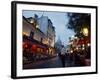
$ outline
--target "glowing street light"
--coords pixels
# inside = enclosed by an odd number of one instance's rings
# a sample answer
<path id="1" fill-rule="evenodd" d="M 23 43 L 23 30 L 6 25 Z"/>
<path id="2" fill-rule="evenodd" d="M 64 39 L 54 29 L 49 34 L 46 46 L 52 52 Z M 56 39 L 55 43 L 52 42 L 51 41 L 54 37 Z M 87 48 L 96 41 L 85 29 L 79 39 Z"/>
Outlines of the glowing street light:
<path id="1" fill-rule="evenodd" d="M 88 28 L 83 28 L 83 30 L 82 31 L 85 36 L 88 36 L 89 30 L 88 32 Z"/>
<path id="2" fill-rule="evenodd" d="M 39 28 L 39 25 L 36 25 L 36 28 Z"/>
<path id="3" fill-rule="evenodd" d="M 87 46 L 90 46 L 90 43 L 88 43 Z"/>
<path id="4" fill-rule="evenodd" d="M 76 51 L 77 50 L 80 48 L 76 47 Z"/>
<path id="5" fill-rule="evenodd" d="M 83 50 L 86 48 L 82 47 L 82 51 Z"/>
<path id="6" fill-rule="evenodd" d="M 72 53 L 73 53 L 73 50 L 69 51 Z"/>
<path id="7" fill-rule="evenodd" d="M 83 44 L 82 46 L 84 47 L 86 45 Z"/>

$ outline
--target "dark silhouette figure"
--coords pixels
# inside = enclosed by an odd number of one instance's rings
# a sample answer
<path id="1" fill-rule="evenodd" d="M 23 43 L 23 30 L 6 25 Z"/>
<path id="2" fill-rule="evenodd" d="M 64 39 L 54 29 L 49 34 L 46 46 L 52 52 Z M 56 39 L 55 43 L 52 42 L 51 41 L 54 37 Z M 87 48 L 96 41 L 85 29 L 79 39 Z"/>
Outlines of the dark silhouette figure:
<path id="1" fill-rule="evenodd" d="M 60 57 L 62 64 L 63 67 L 65 67 L 65 58 L 66 48 L 65 50 L 64 46 L 62 46 Z"/>

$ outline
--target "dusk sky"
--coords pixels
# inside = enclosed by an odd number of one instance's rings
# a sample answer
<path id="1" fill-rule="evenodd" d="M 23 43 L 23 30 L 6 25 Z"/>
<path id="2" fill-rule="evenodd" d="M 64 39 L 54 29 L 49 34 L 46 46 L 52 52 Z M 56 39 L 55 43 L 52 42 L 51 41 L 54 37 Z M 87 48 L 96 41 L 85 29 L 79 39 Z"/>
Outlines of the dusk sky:
<path id="1" fill-rule="evenodd" d="M 27 17 L 26 18 L 30 17 L 34 17 L 34 14 L 37 14 L 39 18 L 40 17 L 43 15 L 45 16 L 49 16 L 47 17 L 52 21 L 54 28 L 55 26 L 56 36 L 56 42 L 59 36 L 61 40 L 64 45 L 68 44 L 69 38 L 70 37 L 75 34 L 73 31 L 67 28 L 66 27 L 67 22 L 68 24 L 68 20 L 67 13 L 63 12 L 50 12 L 38 11 L 34 11 L 24 10 L 23 12 L 23 16 Z"/>

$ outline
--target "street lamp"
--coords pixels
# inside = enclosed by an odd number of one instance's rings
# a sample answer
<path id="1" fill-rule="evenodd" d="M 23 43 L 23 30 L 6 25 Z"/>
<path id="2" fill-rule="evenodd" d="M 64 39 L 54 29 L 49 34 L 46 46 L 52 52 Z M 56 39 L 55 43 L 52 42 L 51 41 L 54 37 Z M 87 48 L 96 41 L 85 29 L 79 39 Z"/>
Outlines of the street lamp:
<path id="1" fill-rule="evenodd" d="M 82 47 L 82 51 L 83 50 L 86 48 Z"/>
<path id="2" fill-rule="evenodd" d="M 36 28 L 39 28 L 39 25 L 37 23 Z"/>
<path id="3" fill-rule="evenodd" d="M 84 36 L 88 36 L 89 30 L 88 32 L 88 28 L 83 28 L 82 33 L 83 31 Z"/>
<path id="4" fill-rule="evenodd" d="M 73 50 L 69 51 L 72 53 L 73 53 Z"/>
<path id="5" fill-rule="evenodd" d="M 90 43 L 88 43 L 87 46 L 90 46 Z"/>
<path id="6" fill-rule="evenodd" d="M 76 47 L 76 51 L 77 50 L 80 48 Z"/>

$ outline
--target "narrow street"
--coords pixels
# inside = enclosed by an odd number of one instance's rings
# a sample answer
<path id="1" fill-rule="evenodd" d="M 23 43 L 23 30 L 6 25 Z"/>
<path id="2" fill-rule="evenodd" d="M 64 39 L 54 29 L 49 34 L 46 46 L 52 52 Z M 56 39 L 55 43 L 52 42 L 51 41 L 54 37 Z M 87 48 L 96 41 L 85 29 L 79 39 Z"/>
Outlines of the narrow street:
<path id="1" fill-rule="evenodd" d="M 57 57 L 54 57 L 50 59 L 46 60 L 38 61 L 32 63 L 26 64 L 22 67 L 25 69 L 33 69 L 46 68 L 55 68 L 62 67 L 61 58 L 60 60 L 59 56 L 55 56 Z M 73 66 L 73 62 L 67 59 L 66 60 L 65 65 L 66 67 L 70 67 Z"/>
<path id="2" fill-rule="evenodd" d="M 47 60 L 37 61 L 32 63 L 26 64 L 23 66 L 25 69 L 30 69 L 43 68 L 48 68 L 59 67 L 63 66 L 61 64 L 60 58 L 59 57 L 55 57 Z"/>
<path id="3" fill-rule="evenodd" d="M 62 64 L 60 58 L 58 56 L 47 60 L 37 61 L 32 63 L 26 64 L 22 67 L 25 69 L 34 69 L 39 68 L 37 69 L 42 68 L 53 68 L 62 67 Z M 66 67 L 70 64 L 66 59 Z"/>

